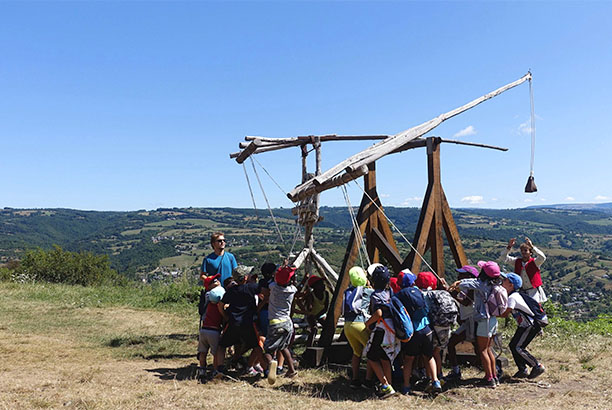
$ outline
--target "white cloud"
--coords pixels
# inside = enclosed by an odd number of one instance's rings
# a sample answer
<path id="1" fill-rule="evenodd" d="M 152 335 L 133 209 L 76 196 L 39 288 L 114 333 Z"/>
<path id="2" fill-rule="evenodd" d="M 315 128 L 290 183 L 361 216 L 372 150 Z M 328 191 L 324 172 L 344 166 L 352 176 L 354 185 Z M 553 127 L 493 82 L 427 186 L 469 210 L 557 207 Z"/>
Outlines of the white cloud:
<path id="1" fill-rule="evenodd" d="M 529 121 L 522 123 L 518 126 L 518 132 L 521 134 L 530 134 L 531 132 L 531 126 Z"/>
<path id="2" fill-rule="evenodd" d="M 419 203 L 422 202 L 423 198 L 424 197 L 419 197 L 415 196 L 415 197 L 406 198 L 404 201 L 401 205 L 404 206 L 415 205 L 415 203 Z"/>
<path id="3" fill-rule="evenodd" d="M 473 205 L 474 204 L 479 204 L 484 203 L 483 198 L 482 196 L 475 195 L 473 196 L 467 196 L 462 198 L 461 201 L 462 202 L 466 202 Z"/>
<path id="4" fill-rule="evenodd" d="M 575 198 L 570 196 L 569 196 L 565 198 L 564 201 L 575 201 Z"/>
<path id="5" fill-rule="evenodd" d="M 607 201 L 612 200 L 612 198 L 605 196 L 601 195 L 597 195 L 594 199 L 597 201 Z"/>
<path id="6" fill-rule="evenodd" d="M 380 194 L 379 196 L 382 198 L 388 198 L 392 196 L 389 194 Z"/>
<path id="7" fill-rule="evenodd" d="M 463 137 L 477 134 L 475 128 L 471 125 L 469 125 L 469 126 L 461 130 L 455 134 L 454 135 L 453 137 Z"/>

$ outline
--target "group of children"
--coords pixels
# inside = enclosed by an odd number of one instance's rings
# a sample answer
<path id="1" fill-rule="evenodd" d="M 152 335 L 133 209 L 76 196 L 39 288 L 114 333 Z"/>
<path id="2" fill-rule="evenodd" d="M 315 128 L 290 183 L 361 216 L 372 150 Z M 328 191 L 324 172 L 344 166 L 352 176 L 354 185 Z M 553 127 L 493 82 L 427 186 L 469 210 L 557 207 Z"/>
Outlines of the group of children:
<path id="1" fill-rule="evenodd" d="M 457 269 L 459 279 L 450 286 L 430 272 L 421 272 L 416 275 L 406 268 L 393 278 L 387 267 L 375 263 L 365 270 L 357 266 L 349 270 L 350 286 L 344 291 L 342 307 L 345 335 L 353 352 L 351 388 L 376 387 L 378 396 L 384 398 L 394 395 L 393 375 L 402 379 L 400 393 L 410 394 L 419 378 L 414 376 L 424 369 L 429 391 L 435 393 L 442 392 L 442 382 L 461 378 L 455 347 L 464 340 L 472 342 L 485 373 L 480 385 L 493 388 L 500 383 L 492 346 L 497 330 L 497 317 L 514 316 L 519 325 L 509 345 L 518 370 L 514 377 L 536 378 L 546 369 L 526 348 L 547 321 L 537 300 L 522 290 L 523 280 L 518 273 L 502 273 L 497 263 L 480 261 L 477 267 L 467 266 Z M 200 310 L 199 377 L 205 378 L 206 354 L 212 353 L 213 377 L 223 377 L 226 350 L 232 346 L 235 359 L 251 350 L 246 366 L 246 373 L 251 376 L 262 375 L 273 385 L 284 364 L 287 369 L 285 377 L 297 376 L 290 348 L 294 335 L 292 308 L 297 289 L 294 268 L 285 264 L 279 267 L 267 262 L 261 269 L 263 278 L 257 282 L 252 268 L 239 265 L 222 285 L 217 274 L 204 279 L 205 292 L 204 303 Z M 306 283 L 310 289 L 308 321 L 311 327 L 309 342 L 313 340 L 317 322 L 323 319 L 329 305 L 329 295 L 321 278 L 311 276 Z M 452 371 L 443 379 L 441 353 L 447 349 Z M 365 381 L 361 381 L 359 372 L 362 356 L 367 359 Z M 398 307 L 408 319 L 407 326 L 398 319 Z M 460 327 L 451 331 L 457 319 Z"/>

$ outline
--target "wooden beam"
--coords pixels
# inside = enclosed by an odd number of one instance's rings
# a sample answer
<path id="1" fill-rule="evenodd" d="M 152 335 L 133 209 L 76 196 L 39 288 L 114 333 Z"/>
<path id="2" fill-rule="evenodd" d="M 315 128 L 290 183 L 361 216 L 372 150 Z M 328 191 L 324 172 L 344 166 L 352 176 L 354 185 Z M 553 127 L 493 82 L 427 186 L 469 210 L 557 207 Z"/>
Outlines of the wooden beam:
<path id="1" fill-rule="evenodd" d="M 291 191 L 287 196 L 291 201 L 295 202 L 300 201 L 308 197 L 326 190 L 335 187 L 345 184 L 350 181 L 366 174 L 367 174 L 368 170 L 367 166 L 363 166 L 354 173 L 350 174 L 346 173 L 338 176 L 329 180 L 327 180 L 325 184 L 318 186 L 312 186 L 307 190 L 303 190 L 296 194 L 298 195 L 292 195 Z"/>
<path id="2" fill-rule="evenodd" d="M 479 104 L 523 83 L 531 78 L 531 74 L 528 73 L 516 81 L 510 83 L 455 109 L 440 115 L 435 118 L 417 126 L 401 132 L 383 140 L 343 161 L 320 175 L 300 185 L 290 192 L 290 197 L 298 197 L 302 191 L 308 190 L 315 185 L 322 185 L 330 179 L 335 177 L 344 170 L 349 174 L 361 168 L 361 166 L 369 164 L 386 155 L 393 152 L 407 143 L 427 133 L 445 121 L 461 113 L 470 109 Z"/>
<path id="3" fill-rule="evenodd" d="M 442 208 L 444 216 L 444 228 L 447 240 L 455 261 L 456 266 L 459 268 L 468 264 L 468 262 L 456 225 L 449 205 L 443 191 L 442 192 Z"/>
<path id="4" fill-rule="evenodd" d="M 382 140 L 391 136 L 389 135 L 345 135 L 327 134 L 325 135 L 317 135 L 303 136 L 284 138 L 276 138 L 253 136 L 246 136 L 244 140 L 249 141 L 257 139 L 265 142 L 278 143 L 282 142 L 283 143 L 301 141 L 301 142 L 308 141 L 315 137 L 319 138 L 321 142 L 332 141 L 346 141 L 350 140 L 354 141 L 365 140 Z"/>

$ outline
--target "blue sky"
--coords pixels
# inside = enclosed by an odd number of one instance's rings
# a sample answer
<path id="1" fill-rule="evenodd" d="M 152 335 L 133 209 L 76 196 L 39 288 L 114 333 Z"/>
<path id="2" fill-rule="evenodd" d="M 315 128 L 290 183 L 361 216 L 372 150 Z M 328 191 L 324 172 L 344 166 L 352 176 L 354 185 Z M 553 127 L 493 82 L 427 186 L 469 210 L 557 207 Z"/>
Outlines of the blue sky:
<path id="1" fill-rule="evenodd" d="M 315 134 L 393 134 L 419 124 L 523 76 L 530 68 L 533 73 L 537 132 L 535 171 L 538 194 L 522 192 L 529 172 L 530 134 L 526 132 L 530 111 L 527 83 L 448 121 L 428 134 L 507 147 L 508 153 L 450 144 L 442 145 L 442 182 L 451 207 L 514 208 L 537 204 L 580 202 L 612 202 L 611 130 L 612 50 L 612 2 L 90 2 L 0 2 L 0 147 L 0 207 L 31 208 L 54 207 L 101 210 L 129 210 L 174 207 L 252 206 L 242 167 L 229 158 L 245 135 L 280 137 Z M 377 162 L 378 187 L 385 206 L 420 206 L 426 186 L 426 157 L 423 148 L 385 157 Z M 256 156 L 282 189 L 258 169 L 268 197 L 273 207 L 293 207 L 284 194 L 300 182 L 300 157 L 297 147 Z M 370 145 L 354 142 L 323 144 L 323 170 Z M 345 205 L 340 189 L 333 189 L 321 195 L 323 205 Z M 360 189 L 351 183 L 349 191 L 353 205 L 360 203 Z M 249 168 L 258 207 L 266 207 Z"/>

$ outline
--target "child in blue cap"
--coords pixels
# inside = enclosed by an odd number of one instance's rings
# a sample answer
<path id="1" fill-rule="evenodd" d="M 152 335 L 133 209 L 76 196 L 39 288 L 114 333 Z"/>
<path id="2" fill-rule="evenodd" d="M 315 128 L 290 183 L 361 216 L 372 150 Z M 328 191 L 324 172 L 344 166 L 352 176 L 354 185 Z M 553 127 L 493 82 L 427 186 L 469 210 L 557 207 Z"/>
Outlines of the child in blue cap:
<path id="1" fill-rule="evenodd" d="M 508 307 L 503 316 L 507 316 L 510 312 L 517 321 L 518 325 L 517 329 L 510 342 L 509 347 L 511 351 L 518 370 L 513 377 L 518 378 L 528 378 L 533 379 L 545 372 L 545 368 L 527 349 L 527 347 L 534 337 L 540 333 L 541 327 L 534 318 L 534 313 L 529 307 L 525 301 L 523 296 L 519 291 L 522 285 L 522 278 L 518 275 L 514 273 L 500 273 L 503 280 L 502 285 L 507 291 L 509 295 L 508 300 Z M 529 374 L 526 367 L 531 365 L 532 369 Z"/>

